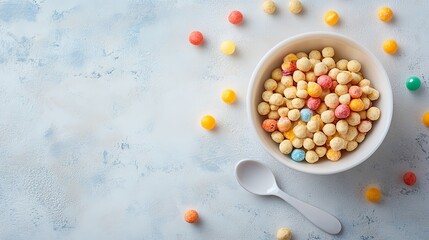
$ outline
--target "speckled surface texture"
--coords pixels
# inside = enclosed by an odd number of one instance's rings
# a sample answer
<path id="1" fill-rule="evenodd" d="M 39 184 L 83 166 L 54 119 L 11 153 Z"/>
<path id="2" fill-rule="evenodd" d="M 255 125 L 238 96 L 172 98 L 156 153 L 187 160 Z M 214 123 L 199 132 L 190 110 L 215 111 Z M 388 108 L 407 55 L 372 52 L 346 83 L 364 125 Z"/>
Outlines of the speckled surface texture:
<path id="1" fill-rule="evenodd" d="M 278 14 L 270 16 L 263 13 L 260 1 L 145 0 L 101 1 L 1 0 L 0 5 L 0 239 L 274 239 L 276 230 L 284 226 L 291 228 L 295 239 L 426 239 L 429 234 L 429 129 L 424 127 L 420 120 L 423 113 L 429 110 L 428 53 L 429 34 L 427 12 L 429 1 L 317 1 L 303 0 L 304 13 L 296 17 L 287 10 L 287 1 L 278 1 Z M 296 34 L 315 30 L 334 31 L 353 38 L 367 47 L 378 57 L 388 72 L 394 92 L 394 116 L 389 134 L 380 148 L 368 161 L 349 171 L 331 176 L 312 176 L 289 169 L 277 162 L 262 149 L 246 118 L 245 105 L 246 88 L 252 71 L 263 54 L 279 41 Z M 295 210 L 276 197 L 258 197 L 247 192 L 238 185 L 233 174 L 234 165 L 243 157 L 261 160 L 273 169 L 281 187 L 289 193 L 336 215 L 343 223 L 343 233 L 332 237 L 316 228 Z M 384 198 L 378 205 L 365 202 L 362 190 L 368 183 L 381 186 Z M 385 3 L 395 11 L 394 21 L 385 25 L 376 18 L 376 10 Z M 205 132 L 199 125 L 199 118 L 208 112 L 218 119 L 217 131 Z M 381 43 L 386 38 L 395 38 L 401 48 L 395 56 L 389 56 L 381 51 Z M 237 54 L 231 57 L 222 55 L 218 49 L 220 41 L 231 38 L 237 45 Z M 230 107 L 220 101 L 220 92 L 226 88 L 233 88 L 238 94 L 238 102 Z M 336 27 L 327 27 L 322 20 L 324 11 L 336 9 L 342 18 Z M 191 46 L 186 39 L 192 30 L 202 30 L 207 40 L 203 47 Z M 232 9 L 240 9 L 246 17 L 243 26 L 232 26 L 225 18 Z M 198 225 L 184 223 L 183 212 L 189 208 L 197 208 L 202 218 Z M 417 92 L 408 92 L 404 80 L 411 75 L 422 77 L 423 87 Z M 407 170 L 415 171 L 419 181 L 410 188 L 402 183 L 401 176 Z"/>

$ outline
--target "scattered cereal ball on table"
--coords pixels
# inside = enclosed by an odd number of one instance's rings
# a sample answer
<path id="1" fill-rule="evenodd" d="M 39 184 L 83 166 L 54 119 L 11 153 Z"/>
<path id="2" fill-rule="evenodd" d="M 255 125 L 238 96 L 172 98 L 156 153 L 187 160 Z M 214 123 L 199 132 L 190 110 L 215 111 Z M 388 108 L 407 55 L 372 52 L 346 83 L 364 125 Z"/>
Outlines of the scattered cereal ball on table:
<path id="1" fill-rule="evenodd" d="M 313 115 L 313 113 L 310 109 L 306 108 L 302 109 L 300 112 L 301 120 L 305 122 L 308 122 Z"/>
<path id="2" fill-rule="evenodd" d="M 272 14 L 276 11 L 276 7 L 275 3 L 271 0 L 268 0 L 264 1 L 264 2 L 262 6 L 264 12 L 268 14 Z"/>
<path id="3" fill-rule="evenodd" d="M 374 121 L 378 120 L 381 114 L 381 112 L 379 108 L 375 107 L 372 107 L 367 110 L 366 117 L 370 120 Z"/>
<path id="4" fill-rule="evenodd" d="M 270 132 L 271 133 L 277 130 L 277 121 L 272 119 L 265 119 L 262 124 L 262 128 L 267 132 Z"/>
<path id="5" fill-rule="evenodd" d="M 335 109 L 335 117 L 340 118 L 338 119 L 343 119 L 347 118 L 350 114 L 350 109 L 348 105 L 342 104 L 338 106 Z"/>
<path id="6" fill-rule="evenodd" d="M 412 172 L 406 172 L 403 176 L 403 180 L 405 184 L 411 186 L 415 184 L 416 182 L 416 175 Z"/>
<path id="7" fill-rule="evenodd" d="M 423 124 L 427 127 L 429 127 L 429 112 L 427 112 L 423 115 L 422 120 Z"/>
<path id="8" fill-rule="evenodd" d="M 304 160 L 305 156 L 305 152 L 301 149 L 294 149 L 291 154 L 292 161 L 293 160 L 299 162 Z"/>
<path id="9" fill-rule="evenodd" d="M 409 90 L 414 91 L 418 90 L 420 88 L 421 84 L 421 80 L 419 78 L 415 76 L 412 76 L 408 78 L 406 82 L 406 86 Z"/>
<path id="10" fill-rule="evenodd" d="M 277 230 L 276 236 L 277 240 L 291 240 L 292 236 L 292 233 L 290 229 L 286 228 L 281 228 Z"/>
<path id="11" fill-rule="evenodd" d="M 216 125 L 216 121 L 214 117 L 210 115 L 205 115 L 207 116 L 203 116 L 200 122 L 202 127 L 208 130 L 212 130 L 215 126 Z"/>
<path id="12" fill-rule="evenodd" d="M 335 11 L 331 10 L 327 12 L 326 13 L 324 17 L 325 22 L 329 25 L 331 26 L 335 25 L 338 21 L 339 20 L 339 16 L 337 12 Z"/>
<path id="13" fill-rule="evenodd" d="M 395 54 L 398 48 L 397 42 L 392 39 L 390 39 L 383 42 L 383 48 L 385 52 L 389 54 Z"/>
<path id="14" fill-rule="evenodd" d="M 353 111 L 358 112 L 364 110 L 364 108 L 365 106 L 363 101 L 359 98 L 355 99 L 352 99 L 349 104 L 350 109 Z"/>
<path id="15" fill-rule="evenodd" d="M 372 187 L 367 190 L 365 194 L 367 200 L 371 202 L 375 203 L 380 201 L 382 197 L 382 194 L 380 190 L 376 188 Z"/>
<path id="16" fill-rule="evenodd" d="M 225 103 L 230 104 L 234 102 L 236 98 L 236 95 L 234 91 L 230 89 L 229 89 L 222 91 L 222 99 Z"/>
<path id="17" fill-rule="evenodd" d="M 264 116 L 268 114 L 270 112 L 270 108 L 269 104 L 265 102 L 261 102 L 260 104 L 259 102 L 257 109 L 259 114 Z"/>
<path id="18" fill-rule="evenodd" d="M 311 150 L 310 150 L 306 152 L 305 159 L 308 163 L 314 163 L 318 161 L 319 160 L 319 156 L 318 155 L 315 151 Z"/>
<path id="19" fill-rule="evenodd" d="M 321 104 L 321 100 L 320 98 L 310 97 L 307 101 L 307 107 L 312 110 L 316 110 L 320 105 Z"/>
<path id="20" fill-rule="evenodd" d="M 184 217 L 185 221 L 189 223 L 196 223 L 198 221 L 199 217 L 198 212 L 196 210 L 190 209 L 185 212 Z"/>
<path id="21" fill-rule="evenodd" d="M 281 132 L 285 132 L 291 129 L 292 125 L 291 120 L 290 122 L 289 118 L 285 117 L 281 117 L 278 121 L 277 124 L 278 130 Z"/>
<path id="22" fill-rule="evenodd" d="M 220 47 L 221 51 L 225 54 L 228 55 L 232 55 L 235 51 L 235 43 L 233 41 L 229 40 L 222 42 L 221 46 Z"/>
<path id="23" fill-rule="evenodd" d="M 300 1 L 298 0 L 290 0 L 288 6 L 289 10 L 293 13 L 295 14 L 299 14 L 302 10 L 302 5 Z"/>
<path id="24" fill-rule="evenodd" d="M 235 10 L 231 12 L 228 17 L 228 21 L 233 24 L 239 24 L 241 23 L 243 19 L 243 15 L 240 11 L 236 10 Z"/>
<path id="25" fill-rule="evenodd" d="M 383 7 L 379 9 L 377 15 L 378 13 L 378 17 L 381 21 L 385 22 L 389 22 L 393 17 L 393 11 L 388 7 Z"/>
<path id="26" fill-rule="evenodd" d="M 275 132 L 271 133 L 271 137 L 273 141 L 280 144 L 284 139 L 284 135 L 279 131 L 273 131 Z"/>
<path id="27" fill-rule="evenodd" d="M 366 133 L 370 131 L 372 127 L 372 125 L 371 121 L 365 120 L 363 120 L 358 126 L 358 131 L 362 133 Z"/>
<path id="28" fill-rule="evenodd" d="M 356 98 L 360 98 L 361 97 L 363 92 L 362 93 L 362 89 L 358 86 L 351 86 L 348 91 L 350 95 L 350 97 L 356 99 Z"/>
<path id="29" fill-rule="evenodd" d="M 332 149 L 328 149 L 326 153 L 327 158 L 332 161 L 338 161 L 341 157 L 341 153 L 340 151 L 336 151 Z"/>
<path id="30" fill-rule="evenodd" d="M 204 38 L 202 33 L 198 31 L 194 31 L 190 33 L 189 38 L 189 42 L 194 45 L 199 45 L 203 43 Z"/>

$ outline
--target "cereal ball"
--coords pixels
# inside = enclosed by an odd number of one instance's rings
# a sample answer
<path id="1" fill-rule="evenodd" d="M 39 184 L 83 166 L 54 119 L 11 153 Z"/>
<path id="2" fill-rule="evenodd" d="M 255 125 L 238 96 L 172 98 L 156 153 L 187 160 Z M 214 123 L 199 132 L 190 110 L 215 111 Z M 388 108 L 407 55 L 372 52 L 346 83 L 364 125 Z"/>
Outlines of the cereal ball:
<path id="1" fill-rule="evenodd" d="M 330 47 L 326 47 L 322 49 L 322 56 L 325 58 L 332 58 L 335 54 L 334 48 Z"/>
<path id="2" fill-rule="evenodd" d="M 189 42 L 194 45 L 199 45 L 203 43 L 204 38 L 202 33 L 198 31 L 194 31 L 190 33 L 189 38 Z"/>
<path id="3" fill-rule="evenodd" d="M 293 147 L 297 148 L 301 148 L 303 144 L 303 139 L 298 138 L 294 138 L 292 141 L 292 143 Z"/>
<path id="4" fill-rule="evenodd" d="M 327 152 L 327 148 L 325 147 L 316 147 L 315 151 L 319 157 L 320 158 L 324 156 L 325 156 L 326 152 Z"/>
<path id="5" fill-rule="evenodd" d="M 285 89 L 286 89 L 286 87 L 283 83 L 279 82 L 277 84 L 277 88 L 275 90 L 276 93 L 283 94 Z"/>
<path id="6" fill-rule="evenodd" d="M 189 223 L 196 223 L 198 221 L 199 217 L 198 212 L 196 210 L 190 209 L 185 212 L 184 217 L 185 221 Z"/>
<path id="7" fill-rule="evenodd" d="M 355 112 L 351 112 L 349 117 L 346 118 L 347 123 L 351 126 L 356 126 L 360 124 L 361 120 L 360 114 L 359 114 Z"/>
<path id="8" fill-rule="evenodd" d="M 385 52 L 389 54 L 395 54 L 398 48 L 397 42 L 392 39 L 389 39 L 383 42 L 383 48 Z"/>
<path id="9" fill-rule="evenodd" d="M 329 70 L 334 68 L 336 67 L 336 63 L 335 63 L 334 59 L 330 58 L 325 58 L 322 60 L 322 64 L 323 63 L 327 66 Z"/>
<path id="10" fill-rule="evenodd" d="M 333 80 L 332 85 L 330 89 L 330 91 L 334 92 L 337 86 L 338 86 L 338 82 Z"/>
<path id="11" fill-rule="evenodd" d="M 201 126 L 207 130 L 211 130 L 215 127 L 216 123 L 216 121 L 214 117 L 210 115 L 206 115 L 205 117 L 204 115 L 200 121 Z"/>
<path id="12" fill-rule="evenodd" d="M 393 11 L 388 7 L 383 7 L 379 9 L 377 15 L 378 13 L 378 17 L 381 21 L 386 22 L 390 21 L 393 17 Z"/>
<path id="13" fill-rule="evenodd" d="M 372 187 L 374 188 L 370 188 L 366 191 L 365 195 L 368 201 L 375 203 L 380 201 L 382 197 L 381 191 L 379 189 Z"/>
<path id="14" fill-rule="evenodd" d="M 328 72 L 328 75 L 332 80 L 336 80 L 337 75 L 342 71 L 337 68 L 333 68 Z"/>
<path id="15" fill-rule="evenodd" d="M 282 117 L 278 120 L 277 124 L 278 130 L 281 132 L 285 132 L 291 129 L 292 125 L 292 124 L 288 117 Z"/>
<path id="16" fill-rule="evenodd" d="M 356 85 L 357 84 L 364 78 L 359 74 L 354 72 L 351 73 L 352 77 L 351 83 Z"/>
<path id="17" fill-rule="evenodd" d="M 339 100 L 338 95 L 334 93 L 329 93 L 331 94 L 326 95 L 324 99 L 324 101 L 327 107 L 332 108 L 336 108 L 339 104 Z"/>
<path id="18" fill-rule="evenodd" d="M 330 110 L 329 110 L 322 112 L 321 117 L 321 118 L 324 123 L 330 123 L 334 121 L 335 119 L 335 115 L 334 111 Z"/>
<path id="19" fill-rule="evenodd" d="M 312 66 L 311 62 L 310 61 L 307 57 L 303 57 L 298 60 L 297 59 L 296 65 L 298 69 L 304 72 L 307 72 L 311 70 Z"/>
<path id="20" fill-rule="evenodd" d="M 264 1 L 264 2 L 262 6 L 264 12 L 268 14 L 272 14 L 276 11 L 276 7 L 275 3 L 271 0 L 268 0 Z"/>
<path id="21" fill-rule="evenodd" d="M 332 80 L 330 76 L 326 75 L 322 75 L 317 78 L 317 84 L 319 84 L 322 88 L 323 89 L 329 89 L 332 85 Z"/>
<path id="22" fill-rule="evenodd" d="M 366 133 L 360 133 L 356 136 L 355 141 L 359 143 L 363 142 L 363 140 L 364 140 L 366 135 L 364 134 Z"/>
<path id="23" fill-rule="evenodd" d="M 332 161 L 338 161 L 341 157 L 341 153 L 340 151 L 336 151 L 332 149 L 328 149 L 326 154 L 327 158 Z"/>
<path id="24" fill-rule="evenodd" d="M 298 109 L 300 109 L 304 107 L 305 105 L 305 101 L 304 99 L 296 98 L 291 101 L 293 108 Z"/>
<path id="25" fill-rule="evenodd" d="M 312 118 L 308 121 L 307 125 L 307 129 L 309 133 L 313 133 L 318 131 L 319 129 L 319 125 L 318 121 L 314 118 Z"/>
<path id="26" fill-rule="evenodd" d="M 374 101 L 378 99 L 379 97 L 379 91 L 378 91 L 374 89 L 373 88 L 373 92 L 372 90 L 371 93 L 367 96 L 369 100 Z"/>
<path id="27" fill-rule="evenodd" d="M 304 160 L 305 156 L 305 152 L 301 149 L 294 149 L 291 154 L 292 161 L 293 160 L 299 162 Z"/>
<path id="28" fill-rule="evenodd" d="M 316 112 L 320 114 L 327 110 L 328 110 L 328 107 L 327 106 L 323 101 L 316 110 Z"/>
<path id="29" fill-rule="evenodd" d="M 365 86 L 370 86 L 371 83 L 370 80 L 366 79 L 361 80 L 358 84 L 360 88 L 361 86 L 361 88 Z"/>
<path id="30" fill-rule="evenodd" d="M 327 137 L 323 132 L 319 131 L 314 134 L 313 139 L 314 143 L 318 146 L 322 146 L 326 143 Z"/>
<path id="31" fill-rule="evenodd" d="M 313 115 L 313 113 L 310 109 L 306 108 L 302 109 L 300 112 L 301 120 L 305 122 L 308 122 Z"/>
<path id="32" fill-rule="evenodd" d="M 297 89 L 296 96 L 299 98 L 306 99 L 308 96 L 308 92 L 305 90 L 299 89 L 298 91 Z M 302 82 L 304 81 L 299 81 Z"/>
<path id="33" fill-rule="evenodd" d="M 347 65 L 347 69 L 351 72 L 355 72 L 355 73 L 360 71 L 361 69 L 361 64 L 356 60 L 350 60 Z"/>
<path id="34" fill-rule="evenodd" d="M 406 185 L 411 186 L 415 184 L 416 182 L 416 175 L 412 172 L 406 172 L 403 176 L 403 180 Z"/>
<path id="35" fill-rule="evenodd" d="M 292 236 L 292 233 L 290 229 L 286 228 L 281 228 L 279 229 L 278 230 L 276 236 L 277 240 L 291 240 Z"/>
<path id="36" fill-rule="evenodd" d="M 292 144 L 290 140 L 285 140 L 280 143 L 279 148 L 280 152 L 284 154 L 289 154 L 292 150 L 293 149 Z"/>
<path id="37" fill-rule="evenodd" d="M 265 102 L 262 102 L 258 104 L 257 109 L 259 114 L 264 116 L 268 114 L 270 112 L 270 108 L 269 104 Z"/>
<path id="38" fill-rule="evenodd" d="M 372 125 L 371 121 L 365 120 L 361 122 L 358 126 L 358 131 L 362 133 L 366 133 L 370 131 L 372 127 Z"/>
<path id="39" fill-rule="evenodd" d="M 358 112 L 364 110 L 364 102 L 359 98 L 355 99 L 352 99 L 350 102 L 349 106 L 352 111 Z"/>
<path id="40" fill-rule="evenodd" d="M 230 89 L 228 89 L 223 91 L 221 97 L 224 102 L 228 104 L 230 104 L 234 102 L 236 98 L 236 95 L 234 91 Z"/>
<path id="41" fill-rule="evenodd" d="M 340 73 L 339 73 L 336 78 L 337 82 L 340 84 L 345 84 L 349 83 L 352 79 L 352 75 L 348 72 L 344 71 Z"/>
<path id="42" fill-rule="evenodd" d="M 273 96 L 272 94 L 269 100 L 269 103 L 273 105 L 279 106 L 283 104 L 284 104 L 284 99 L 282 95 L 278 93 L 274 93 Z"/>
<path id="43" fill-rule="evenodd" d="M 271 133 L 277 130 L 277 121 L 272 119 L 265 119 L 262 124 L 262 128 L 267 132 Z"/>
<path id="44" fill-rule="evenodd" d="M 303 52 L 299 52 L 297 53 L 296 54 L 297 58 L 299 59 L 304 57 L 308 58 L 308 57 L 307 53 Z"/>
<path id="45" fill-rule="evenodd" d="M 357 136 L 358 135 L 358 131 L 356 127 L 350 126 L 349 125 L 345 138 L 347 141 L 351 141 L 355 139 Z"/>
<path id="46" fill-rule="evenodd" d="M 269 79 L 264 82 L 264 86 L 265 90 L 270 91 L 274 91 L 277 87 L 277 82 L 273 79 Z"/>
<path id="47" fill-rule="evenodd" d="M 348 92 L 348 86 L 346 85 L 338 84 L 335 88 L 335 93 L 339 96 L 344 95 L 342 94 L 347 94 Z"/>
<path id="48" fill-rule="evenodd" d="M 310 150 L 314 148 L 315 146 L 315 145 L 312 139 L 310 138 L 305 138 L 303 142 L 303 147 L 308 150 Z"/>
<path id="49" fill-rule="evenodd" d="M 293 109 L 288 112 L 288 117 L 291 121 L 295 121 L 299 119 L 300 117 L 300 111 L 297 109 Z"/>
<path id="50" fill-rule="evenodd" d="M 321 60 L 322 56 L 320 52 L 317 50 L 312 50 L 309 54 L 309 58 L 312 59 Z"/>
<path id="51" fill-rule="evenodd" d="M 243 14 L 239 11 L 235 10 L 231 12 L 228 17 L 228 21 L 233 24 L 236 25 L 234 24 L 239 24 L 241 23 L 243 19 Z"/>
<path id="52" fill-rule="evenodd" d="M 293 109 L 293 107 L 290 99 L 286 99 L 285 97 L 286 101 L 285 99 L 286 105 L 286 107 L 290 109 Z"/>
<path id="53" fill-rule="evenodd" d="M 339 16 L 338 13 L 332 10 L 331 10 L 327 12 L 326 13 L 324 17 L 324 19 L 327 24 L 331 26 L 335 25 L 338 21 L 339 20 Z"/>
<path id="54" fill-rule="evenodd" d="M 307 107 L 312 110 L 316 110 L 320 105 L 321 101 L 320 98 L 310 97 L 307 101 Z"/>
<path id="55" fill-rule="evenodd" d="M 341 70 L 347 70 L 348 60 L 344 59 L 339 60 L 336 64 L 336 67 Z"/>
<path id="56" fill-rule="evenodd" d="M 290 53 L 284 57 L 283 60 L 285 62 L 295 62 L 299 59 L 294 53 Z"/>
<path id="57" fill-rule="evenodd" d="M 299 70 L 295 70 L 297 71 L 294 71 L 293 75 L 293 79 L 295 82 L 299 82 L 300 81 L 305 80 L 305 73 Z"/>
<path id="58" fill-rule="evenodd" d="M 291 141 L 293 141 L 296 137 L 293 132 L 293 129 L 290 129 L 290 130 L 284 133 L 285 138 Z"/>
<path id="59" fill-rule="evenodd" d="M 308 84 L 307 91 L 309 96 L 317 98 L 318 97 L 322 94 L 322 89 L 320 85 L 314 82 L 309 82 Z"/>
<path id="60" fill-rule="evenodd" d="M 282 75 L 285 76 L 292 75 L 293 72 L 297 69 L 296 66 L 296 62 L 286 61 L 281 65 L 282 73 Z"/>
<path id="61" fill-rule="evenodd" d="M 410 91 L 415 91 L 419 89 L 421 85 L 421 81 L 418 77 L 414 76 L 412 76 L 407 79 L 406 84 L 407 89 L 412 90 Z"/>
<path id="62" fill-rule="evenodd" d="M 293 133 L 294 133 L 296 137 L 301 138 L 305 138 L 307 134 L 307 129 L 305 124 L 300 124 L 296 125 L 293 129 Z"/>
<path id="63" fill-rule="evenodd" d="M 291 0 L 288 5 L 288 7 L 291 12 L 295 14 L 299 14 L 302 10 L 302 5 L 300 1 L 298 0 Z"/>
<path id="64" fill-rule="evenodd" d="M 278 109 L 278 113 L 280 117 L 287 117 L 287 115 L 289 111 L 290 110 L 286 107 L 281 107 Z"/>
<path id="65" fill-rule="evenodd" d="M 277 68 L 273 70 L 271 74 L 272 79 L 277 80 L 275 81 L 280 81 L 283 75 L 282 73 L 282 69 L 281 68 Z"/>
<path id="66" fill-rule="evenodd" d="M 358 144 L 356 141 L 352 141 L 348 142 L 346 147 L 346 151 L 350 151 L 349 152 L 353 151 L 357 148 Z"/>
<path id="67" fill-rule="evenodd" d="M 351 86 L 349 89 L 349 91 L 350 97 L 356 99 L 361 97 L 362 95 L 362 89 L 360 87 L 356 86 Z"/>
<path id="68" fill-rule="evenodd" d="M 270 109 L 273 110 L 278 110 L 279 108 L 279 106 L 274 105 L 270 105 Z"/>
<path id="69" fill-rule="evenodd" d="M 336 132 L 336 127 L 334 124 L 330 123 L 329 123 L 324 125 L 322 130 L 325 135 L 328 136 L 333 136 Z"/>
<path id="70" fill-rule="evenodd" d="M 232 55 L 235 51 L 235 43 L 233 41 L 229 40 L 225 41 L 223 41 L 220 47 L 220 49 L 224 54 L 228 55 Z"/>
<path id="71" fill-rule="evenodd" d="M 285 85 L 287 87 L 293 86 L 293 80 L 292 76 L 282 76 L 281 81 L 281 83 Z"/>
<path id="72" fill-rule="evenodd" d="M 349 125 L 348 124 L 346 120 L 339 120 L 336 124 L 336 128 L 337 132 L 338 132 L 342 135 L 346 135 L 348 130 Z"/>
<path id="73" fill-rule="evenodd" d="M 306 81 L 300 81 L 298 82 L 297 83 L 297 89 L 306 90 L 307 90 L 308 85 Z"/>
<path id="74" fill-rule="evenodd" d="M 306 72 L 306 81 L 309 82 L 315 82 L 316 80 L 316 74 L 315 76 L 314 72 L 310 71 L 311 72 Z"/>
<path id="75" fill-rule="evenodd" d="M 364 105 L 364 110 L 366 110 L 372 106 L 371 100 L 368 98 L 364 97 L 360 99 L 363 101 Z"/>
<path id="76" fill-rule="evenodd" d="M 342 104 L 344 104 L 348 105 L 350 103 L 351 99 L 351 98 L 350 94 L 343 94 L 345 95 L 341 95 L 339 98 L 339 102 Z"/>
<path id="77" fill-rule="evenodd" d="M 328 73 L 328 69 L 329 70 L 326 64 L 322 62 L 317 63 L 314 67 L 314 72 L 316 76 L 320 76 Z"/>
<path id="78" fill-rule="evenodd" d="M 269 102 L 269 100 L 271 96 L 273 93 L 272 91 L 267 91 L 269 90 L 265 91 L 262 93 L 262 98 L 265 102 Z"/>
<path id="79" fill-rule="evenodd" d="M 347 143 L 347 141 L 346 141 L 342 138 L 338 137 L 334 137 L 329 143 L 329 144 L 332 149 L 333 150 L 338 151 L 345 148 Z"/>
<path id="80" fill-rule="evenodd" d="M 279 131 L 274 131 L 276 132 L 271 133 L 271 137 L 273 141 L 277 143 L 281 143 L 284 139 L 284 135 Z"/>
<path id="81" fill-rule="evenodd" d="M 361 111 L 357 113 L 360 115 L 360 119 L 362 120 L 367 119 L 367 112 L 365 111 Z"/>
<path id="82" fill-rule="evenodd" d="M 362 88 L 361 86 L 362 93 L 365 94 L 370 94 L 374 89 L 368 86 L 363 86 Z"/>
<path id="83" fill-rule="evenodd" d="M 341 104 L 335 108 L 335 117 L 340 118 L 338 119 L 343 119 L 347 118 L 350 114 L 351 111 L 350 110 L 349 106 L 344 104 Z"/>
<path id="84" fill-rule="evenodd" d="M 288 87 L 284 90 L 284 94 L 285 98 L 289 99 L 293 99 L 297 97 L 296 96 L 297 88 L 294 86 L 290 86 L 292 87 Z"/>
<path id="85" fill-rule="evenodd" d="M 270 119 L 278 120 L 280 117 L 277 111 L 275 110 L 271 110 L 268 115 L 267 117 Z"/>
<path id="86" fill-rule="evenodd" d="M 422 119 L 422 123 L 427 127 L 429 127 L 429 112 L 427 112 L 423 115 Z"/>
<path id="87" fill-rule="evenodd" d="M 313 70 L 316 64 L 321 62 L 322 61 L 312 58 L 310 58 L 310 62 L 312 63 L 312 68 Z"/>
<path id="88" fill-rule="evenodd" d="M 306 152 L 305 160 L 309 163 L 314 163 L 318 161 L 319 159 L 319 158 L 318 154 L 314 151 L 311 150 Z"/>

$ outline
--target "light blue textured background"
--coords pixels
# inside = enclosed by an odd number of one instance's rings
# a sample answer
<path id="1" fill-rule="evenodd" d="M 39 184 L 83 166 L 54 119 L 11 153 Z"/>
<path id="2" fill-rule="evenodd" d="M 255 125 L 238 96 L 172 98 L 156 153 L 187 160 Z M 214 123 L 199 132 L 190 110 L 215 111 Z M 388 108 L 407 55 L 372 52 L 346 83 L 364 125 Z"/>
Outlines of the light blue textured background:
<path id="1" fill-rule="evenodd" d="M 429 110 L 429 83 L 427 79 L 429 62 L 429 34 L 427 13 L 429 2 L 413 0 L 403 1 L 317 1 L 303 0 L 304 13 L 296 17 L 287 10 L 287 0 L 277 1 L 278 13 L 272 16 L 264 14 L 261 9 L 262 1 L 148 0 L 107 1 L 103 0 L 0 0 L 0 239 L 273 239 L 277 228 L 287 226 L 293 230 L 294 239 L 429 239 L 429 130 L 420 123 L 422 113 Z M 356 39 L 370 49 L 385 66 L 393 87 L 395 112 L 390 132 L 381 147 L 369 160 L 350 171 L 330 176 L 314 176 L 293 171 L 278 163 L 262 149 L 246 118 L 244 97 L 251 72 L 263 54 L 279 41 L 296 34 L 315 30 L 335 31 Z M 344 227 L 340 236 L 330 236 L 315 227 L 280 199 L 257 197 L 241 189 L 233 177 L 233 166 L 242 158 L 260 159 L 274 170 L 280 186 L 292 195 L 327 210 L 340 218 Z M 364 200 L 362 189 L 369 184 L 379 185 L 385 197 L 380 204 L 371 204 Z M 394 21 L 385 25 L 376 19 L 376 10 L 387 3 L 395 12 Z M 212 114 L 218 119 L 218 129 L 213 132 L 203 131 L 199 125 L 199 118 L 205 114 Z M 341 22 L 336 27 L 328 27 L 322 22 L 323 12 L 333 8 L 341 14 Z M 410 75 L 421 76 L 424 86 L 417 92 L 407 92 L 403 81 Z M 382 52 L 381 42 L 387 38 L 395 38 L 401 47 L 396 55 L 390 56 Z M 220 42 L 227 39 L 235 40 L 238 53 L 232 57 L 222 55 L 218 49 Z M 227 22 L 226 15 L 233 9 L 240 9 L 246 17 L 243 26 L 233 26 Z M 236 89 L 238 102 L 230 107 L 220 101 L 220 92 L 226 88 Z M 183 211 L 194 207 L 200 212 L 201 222 L 195 226 L 183 222 Z M 203 47 L 191 46 L 186 40 L 192 29 L 205 33 L 206 41 Z M 406 170 L 415 170 L 419 182 L 411 188 L 402 183 L 401 176 Z"/>

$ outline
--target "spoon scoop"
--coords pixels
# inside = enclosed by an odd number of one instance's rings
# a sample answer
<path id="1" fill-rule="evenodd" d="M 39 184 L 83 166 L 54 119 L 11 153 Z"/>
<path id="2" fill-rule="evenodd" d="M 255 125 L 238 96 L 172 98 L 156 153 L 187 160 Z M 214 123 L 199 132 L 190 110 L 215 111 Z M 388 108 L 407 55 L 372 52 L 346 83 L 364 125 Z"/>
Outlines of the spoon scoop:
<path id="1" fill-rule="evenodd" d="M 279 189 L 272 171 L 264 165 L 256 161 L 250 160 L 242 160 L 235 166 L 235 175 L 240 185 L 249 192 L 259 195 L 274 195 L 279 197 L 290 204 L 300 212 L 315 225 L 324 231 L 331 234 L 338 234 L 341 230 L 341 223 L 336 217 L 324 211 L 289 195 Z"/>

